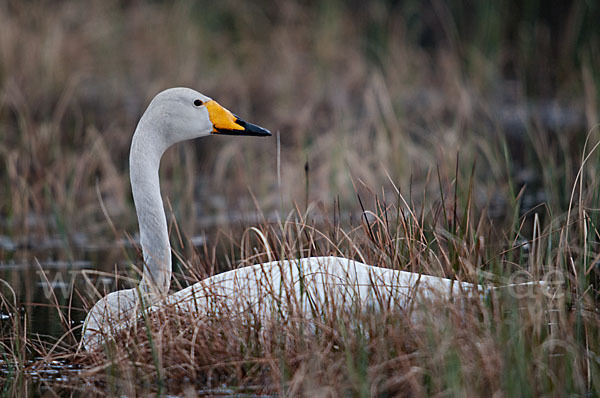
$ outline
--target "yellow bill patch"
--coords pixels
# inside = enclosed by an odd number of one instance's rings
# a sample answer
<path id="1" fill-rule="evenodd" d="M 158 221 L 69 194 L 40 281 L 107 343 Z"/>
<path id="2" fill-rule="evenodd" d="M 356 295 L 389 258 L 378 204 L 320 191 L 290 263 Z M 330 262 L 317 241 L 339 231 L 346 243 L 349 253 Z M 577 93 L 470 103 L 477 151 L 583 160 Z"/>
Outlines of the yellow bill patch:
<path id="1" fill-rule="evenodd" d="M 205 103 L 205 107 L 208 109 L 209 117 L 213 125 L 212 133 L 218 133 L 218 130 L 244 130 L 244 128 L 236 123 L 236 118 L 231 112 L 220 105 L 214 100 L 210 100 Z"/>

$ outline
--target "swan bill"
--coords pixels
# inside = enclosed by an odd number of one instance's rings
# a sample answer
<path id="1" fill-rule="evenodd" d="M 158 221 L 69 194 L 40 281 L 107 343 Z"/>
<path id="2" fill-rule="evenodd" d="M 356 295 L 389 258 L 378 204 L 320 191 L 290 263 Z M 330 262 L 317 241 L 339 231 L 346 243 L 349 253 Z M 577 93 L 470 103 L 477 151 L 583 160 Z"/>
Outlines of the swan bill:
<path id="1" fill-rule="evenodd" d="M 245 121 L 232 113 L 212 99 L 204 104 L 208 111 L 210 119 L 213 125 L 213 129 L 211 134 L 245 136 L 271 136 L 271 133 L 267 130 L 259 126 Z"/>
<path id="2" fill-rule="evenodd" d="M 263 128 L 257 125 L 252 124 L 247 122 L 237 117 L 236 118 L 234 123 L 238 126 L 244 127 L 241 129 L 228 129 L 216 128 L 213 130 L 213 134 L 224 135 L 247 136 L 270 136 L 272 135 L 269 130 Z"/>

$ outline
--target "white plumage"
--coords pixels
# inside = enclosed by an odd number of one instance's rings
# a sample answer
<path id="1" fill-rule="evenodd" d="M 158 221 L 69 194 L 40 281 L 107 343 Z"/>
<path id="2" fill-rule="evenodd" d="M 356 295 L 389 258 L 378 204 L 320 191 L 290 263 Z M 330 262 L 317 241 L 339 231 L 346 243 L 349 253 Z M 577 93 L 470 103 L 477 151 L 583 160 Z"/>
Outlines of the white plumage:
<path id="1" fill-rule="evenodd" d="M 231 310 L 243 312 L 249 310 L 268 312 L 295 303 L 298 309 L 309 312 L 333 299 L 339 304 L 379 307 L 383 305 L 405 306 L 416 295 L 423 297 L 434 295 L 444 297 L 458 290 L 482 290 L 481 286 L 442 278 L 372 266 L 344 258 L 334 257 L 316 257 L 285 261 L 277 261 L 240 268 L 213 276 L 167 297 L 171 276 L 171 254 L 167 226 L 159 184 L 159 162 L 165 150 L 177 142 L 215 134 L 269 136 L 268 131 L 238 118 L 209 98 L 193 90 L 185 88 L 175 88 L 161 92 L 153 99 L 139 122 L 133 137 L 130 155 L 130 175 L 134 200 L 137 213 L 144 259 L 143 277 L 138 289 L 128 289 L 111 293 L 97 302 L 90 311 L 85 321 L 82 342 L 85 349 L 92 349 L 135 320 L 140 306 L 140 298 L 151 306 L 150 310 L 156 310 L 162 305 L 176 305 L 180 310 L 196 312 L 201 316 L 214 308 L 217 301 Z"/>

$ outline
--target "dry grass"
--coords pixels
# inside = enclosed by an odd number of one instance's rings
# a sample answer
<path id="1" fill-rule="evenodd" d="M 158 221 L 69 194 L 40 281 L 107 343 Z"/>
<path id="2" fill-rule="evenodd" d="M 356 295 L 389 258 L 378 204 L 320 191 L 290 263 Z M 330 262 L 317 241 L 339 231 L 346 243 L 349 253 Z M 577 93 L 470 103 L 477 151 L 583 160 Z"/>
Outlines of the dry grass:
<path id="1" fill-rule="evenodd" d="M 211 4 L 184 2 L 0 2 L 0 187 L 0 235 L 11 237 L 20 247 L 15 251 L 0 249 L 0 262 L 34 262 L 35 255 L 73 260 L 70 243 L 79 232 L 98 242 L 115 237 L 98 203 L 101 198 L 118 231 L 136 231 L 126 161 L 133 128 L 150 98 L 161 89 L 180 84 L 201 90 L 246 119 L 280 132 L 281 156 L 278 165 L 276 140 L 208 140 L 170 150 L 162 161 L 163 191 L 172 204 L 172 236 L 184 274 L 177 278 L 190 283 L 223 270 L 267 260 L 265 245 L 251 230 L 229 226 L 234 209 L 259 215 L 251 223 L 266 237 L 272 255 L 278 258 L 331 254 L 352 257 L 371 264 L 470 281 L 503 284 L 515 273 L 533 279 L 562 274 L 565 297 L 553 301 L 539 293 L 519 300 L 507 293 L 468 303 L 429 303 L 416 318 L 412 309 L 359 313 L 343 307 L 327 309 L 314 330 L 302 314 L 257 325 L 257 320 L 222 317 L 208 320 L 190 319 L 167 308 L 101 354 L 75 352 L 78 330 L 71 330 L 71 299 L 53 298 L 48 304 L 61 310 L 62 339 L 40 338 L 30 331 L 32 294 L 20 303 L 15 279 L 2 289 L 0 341 L 3 392 L 17 394 L 35 369 L 52 369 L 52 360 L 61 360 L 61 373 L 85 383 L 85 389 L 111 393 L 184 392 L 191 395 L 207 388 L 242 388 L 247 391 L 295 395 L 536 395 L 599 394 L 598 229 L 598 143 L 599 41 L 596 26 L 597 6 L 576 3 L 563 13 L 570 22 L 556 32 L 541 19 L 512 21 L 502 16 L 501 5 L 466 7 L 457 3 L 435 2 L 433 8 L 418 2 L 353 4 L 276 2 L 267 4 L 226 1 Z M 512 131 L 505 118 L 526 108 L 530 98 L 548 97 L 583 111 L 582 123 L 550 128 L 538 113 Z M 29 252 L 30 243 L 58 235 L 68 243 L 64 252 Z M 212 221 L 207 246 L 194 250 L 185 238 L 203 231 L 208 217 Z M 126 250 L 117 250 L 97 265 L 101 271 L 112 273 Z M 85 372 L 69 373 L 63 364 L 83 365 Z M 90 302 L 88 291 L 78 292 Z"/>
<path id="2" fill-rule="evenodd" d="M 273 258 L 293 258 L 317 254 L 336 254 L 360 259 L 371 264 L 452 277 L 472 282 L 489 281 L 491 271 L 496 285 L 510 283 L 515 271 L 537 278 L 558 282 L 550 292 L 534 289 L 523 291 L 499 290 L 481 297 L 421 303 L 409 308 L 385 307 L 377 311 L 336 304 L 321 308 L 316 316 L 291 309 L 285 316 L 276 314 L 269 318 L 229 312 L 227 308 L 216 308 L 218 316 L 198 317 L 167 306 L 140 319 L 136 328 L 124 331 L 118 339 L 97 353 L 77 352 L 67 338 L 53 347 L 32 340 L 24 344 L 42 355 L 34 365 L 41 370 L 57 359 L 81 366 L 84 370 L 68 377 L 97 390 L 129 395 L 152 392 L 158 393 L 213 394 L 225 391 L 287 395 L 370 395 L 417 396 L 448 394 L 467 396 L 496 395 L 536 395 L 597 392 L 599 319 L 595 305 L 596 292 L 589 279 L 576 274 L 589 255 L 574 253 L 573 247 L 585 247 L 577 228 L 588 220 L 576 220 L 568 225 L 542 231 L 529 244 L 531 248 L 526 263 L 513 262 L 523 247 L 500 248 L 480 243 L 491 236 L 485 220 L 473 217 L 471 206 L 459 207 L 455 232 L 437 225 L 443 214 L 441 206 L 452 208 L 451 201 L 414 216 L 399 197 L 396 204 L 383 204 L 364 213 L 370 215 L 354 227 L 345 228 L 333 222 L 317 225 L 310 221 L 319 211 L 291 214 L 286 222 L 264 223 L 256 229 L 266 240 L 251 231 L 230 239 L 232 257 L 216 260 L 208 247 L 192 256 L 201 266 L 187 265 L 189 283 L 213 273 L 227 263 L 245 265 Z M 18 331 L 9 341 L 18 345 L 27 335 Z M 19 361 L 18 347 L 3 347 Z M 23 372 L 33 365 L 23 364 Z M 460 229 L 468 232 L 460 238 Z"/>

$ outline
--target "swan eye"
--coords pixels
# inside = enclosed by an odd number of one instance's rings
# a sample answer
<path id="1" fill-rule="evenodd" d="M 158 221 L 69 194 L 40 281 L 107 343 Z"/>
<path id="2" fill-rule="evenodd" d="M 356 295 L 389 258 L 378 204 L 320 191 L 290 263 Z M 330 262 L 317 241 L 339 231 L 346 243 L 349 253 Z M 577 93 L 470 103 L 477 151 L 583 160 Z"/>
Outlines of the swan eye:
<path id="1" fill-rule="evenodd" d="M 205 103 L 201 100 L 199 99 L 195 99 L 197 100 L 194 100 L 194 105 L 197 107 L 199 107 L 203 105 Z"/>

